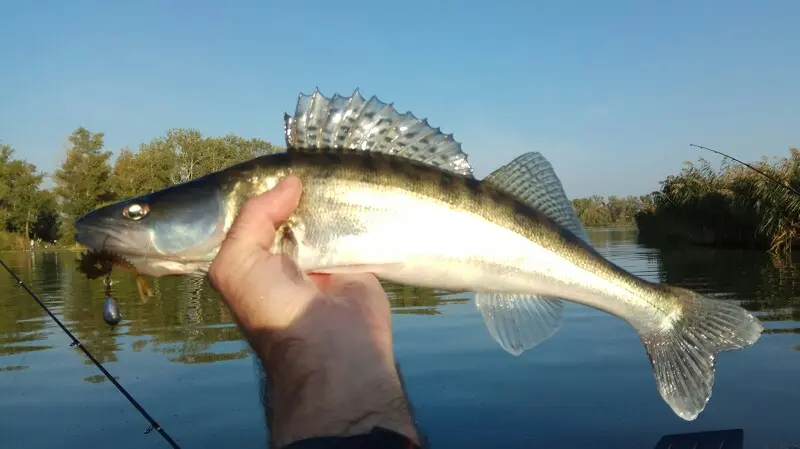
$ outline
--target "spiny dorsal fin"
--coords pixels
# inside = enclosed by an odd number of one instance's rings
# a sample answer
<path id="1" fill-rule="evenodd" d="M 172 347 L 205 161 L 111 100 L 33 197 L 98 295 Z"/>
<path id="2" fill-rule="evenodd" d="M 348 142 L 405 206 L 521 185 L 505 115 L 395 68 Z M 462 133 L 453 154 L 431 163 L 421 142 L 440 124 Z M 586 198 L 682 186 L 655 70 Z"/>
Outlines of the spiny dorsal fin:
<path id="1" fill-rule="evenodd" d="M 289 150 L 351 149 L 393 154 L 466 176 L 472 176 L 472 168 L 465 153 L 461 149 L 460 143 L 454 140 L 451 134 L 443 134 L 439 128 L 432 128 L 425 119 L 417 119 L 412 113 L 399 114 L 392 104 L 383 103 L 374 96 L 366 101 L 357 90 L 349 98 L 336 94 L 329 99 L 316 90 L 310 95 L 303 94 L 299 96 L 294 116 L 284 114 L 286 143 Z"/>
<path id="2" fill-rule="evenodd" d="M 557 223 L 588 243 L 590 242 L 585 230 L 575 212 L 571 202 L 566 196 L 561 183 L 549 161 L 538 152 L 529 152 L 518 157 L 495 171 L 485 178 L 483 182 L 505 192 L 544 214 Z"/>

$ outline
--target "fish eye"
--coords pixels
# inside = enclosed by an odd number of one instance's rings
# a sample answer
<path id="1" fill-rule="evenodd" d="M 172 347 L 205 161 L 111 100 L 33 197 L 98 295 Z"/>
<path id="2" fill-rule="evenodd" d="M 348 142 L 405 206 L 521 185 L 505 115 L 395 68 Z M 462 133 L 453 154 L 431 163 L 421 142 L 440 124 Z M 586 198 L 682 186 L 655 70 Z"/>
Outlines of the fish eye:
<path id="1" fill-rule="evenodd" d="M 146 216 L 149 211 L 149 206 L 146 204 L 139 204 L 135 203 L 127 206 L 122 212 L 123 216 L 129 219 L 136 221 L 140 220 Z"/>

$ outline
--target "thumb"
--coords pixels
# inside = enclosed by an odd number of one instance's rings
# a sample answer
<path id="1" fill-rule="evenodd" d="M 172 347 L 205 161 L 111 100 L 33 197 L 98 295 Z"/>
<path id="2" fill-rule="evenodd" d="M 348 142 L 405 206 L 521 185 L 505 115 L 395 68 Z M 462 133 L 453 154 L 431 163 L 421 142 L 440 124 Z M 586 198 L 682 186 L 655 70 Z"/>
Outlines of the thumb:
<path id="1" fill-rule="evenodd" d="M 302 191 L 302 183 L 298 177 L 291 175 L 280 180 L 275 187 L 262 194 L 249 199 L 243 206 L 232 224 L 222 245 L 209 270 L 211 284 L 225 290 L 225 284 L 231 276 L 241 275 L 248 272 L 252 264 L 258 260 L 260 255 L 267 256 L 273 243 L 277 227 L 289 217 L 297 207 Z"/>
<path id="2" fill-rule="evenodd" d="M 228 232 L 225 245 L 229 247 L 246 247 L 258 248 L 269 251 L 273 241 L 277 227 L 292 215 L 298 204 L 302 190 L 302 185 L 300 180 L 297 176 L 291 175 L 282 179 L 271 189 L 262 194 L 249 199 L 242 207 Z"/>

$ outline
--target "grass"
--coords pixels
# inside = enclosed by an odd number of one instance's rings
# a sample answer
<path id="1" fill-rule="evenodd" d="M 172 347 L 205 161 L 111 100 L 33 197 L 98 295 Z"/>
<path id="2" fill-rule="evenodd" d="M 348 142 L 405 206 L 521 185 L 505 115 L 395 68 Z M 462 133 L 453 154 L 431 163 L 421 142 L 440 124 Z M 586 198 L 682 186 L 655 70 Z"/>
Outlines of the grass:
<path id="1" fill-rule="evenodd" d="M 13 250 L 19 250 L 28 249 L 29 244 L 23 236 L 6 232 L 4 231 L 0 231 L 0 251 Z"/>
<path id="2" fill-rule="evenodd" d="M 692 244 L 754 248 L 762 248 L 777 255 L 790 254 L 793 248 L 800 247 L 800 196 L 778 183 L 800 190 L 800 150 L 792 147 L 789 156 L 772 161 L 764 159 L 751 165 L 779 182 L 773 181 L 751 169 L 735 162 L 727 162 L 718 170 L 713 169 L 707 160 L 701 158 L 697 163 L 687 162 L 681 172 L 662 181 L 660 190 L 654 193 L 654 203 L 636 214 L 635 218 L 642 240 L 661 243 L 680 242 Z"/>
<path id="3" fill-rule="evenodd" d="M 29 242 L 24 236 L 17 234 L 4 231 L 0 231 L 0 251 L 29 251 Z M 45 247 L 45 242 L 38 242 L 34 248 L 34 251 L 68 250 L 81 250 L 85 248 L 77 243 L 59 244 L 54 245 L 51 243 Z"/>

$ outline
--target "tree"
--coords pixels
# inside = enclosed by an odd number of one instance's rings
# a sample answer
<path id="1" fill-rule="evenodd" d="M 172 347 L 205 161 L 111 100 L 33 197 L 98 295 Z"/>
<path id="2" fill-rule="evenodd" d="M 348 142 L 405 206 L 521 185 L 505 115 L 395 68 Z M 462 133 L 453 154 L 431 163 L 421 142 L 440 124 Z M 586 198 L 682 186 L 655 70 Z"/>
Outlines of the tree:
<path id="1" fill-rule="evenodd" d="M 60 203 L 62 222 L 60 237 L 62 241 L 68 243 L 74 241 L 74 221 L 82 215 L 91 211 L 101 204 L 114 198 L 110 182 L 111 168 L 109 164 L 111 152 L 103 150 L 103 133 L 93 133 L 81 126 L 69 136 L 70 147 L 67 151 L 67 155 L 64 161 L 54 175 L 54 180 L 56 184 L 55 191 Z"/>
<path id="2" fill-rule="evenodd" d="M 203 138 L 199 131 L 191 129 L 173 129 L 168 132 L 164 143 L 175 152 L 177 164 L 173 179 L 173 183 L 188 181 L 225 168 L 233 164 L 272 152 L 278 149 L 267 142 L 257 139 L 246 140 L 240 137 L 230 134 L 221 138 Z"/>
<path id="3" fill-rule="evenodd" d="M 57 198 L 55 194 L 49 190 L 40 190 L 38 198 L 38 210 L 36 220 L 33 224 L 33 231 L 34 235 L 43 240 L 49 242 L 56 241 L 59 237 L 59 229 L 60 225 Z"/>
<path id="4" fill-rule="evenodd" d="M 645 206 L 648 200 L 652 205 L 652 200 L 649 195 L 644 197 L 629 196 L 625 197 L 610 196 L 607 200 L 601 196 L 595 195 L 588 198 L 577 198 L 572 201 L 574 210 L 583 224 L 588 227 L 628 225 L 633 224 L 635 214 Z"/>
<path id="5" fill-rule="evenodd" d="M 6 242 L 13 242 L 14 247 L 21 247 L 33 238 L 70 244 L 74 242 L 74 222 L 78 217 L 112 201 L 141 195 L 196 178 L 252 158 L 281 150 L 268 142 L 258 139 L 247 139 L 231 134 L 220 137 L 203 137 L 199 131 L 191 129 L 172 129 L 162 136 L 140 145 L 138 149 L 122 148 L 112 167 L 109 161 L 113 153 L 104 150 L 104 134 L 92 132 L 80 126 L 69 136 L 69 146 L 65 159 L 52 176 L 55 186 L 52 191 L 42 189 L 41 185 L 46 175 L 38 172 L 35 165 L 14 158 L 14 149 L 9 145 L 0 143 L 0 232 L 9 234 L 0 235 L 0 245 L 9 246 Z"/>
<path id="6" fill-rule="evenodd" d="M 14 148 L 9 145 L 0 143 L 0 230 L 24 236 L 26 242 L 32 237 L 43 237 L 37 231 L 36 225 L 40 217 L 44 215 L 44 208 L 48 208 L 46 194 L 39 189 L 45 175 L 37 172 L 36 166 L 23 160 L 13 159 Z"/>
<path id="7" fill-rule="evenodd" d="M 261 139 L 246 139 L 230 134 L 223 137 L 203 137 L 199 131 L 191 129 L 172 129 L 163 137 L 159 137 L 141 145 L 137 152 L 124 148 L 115 161 L 111 181 L 114 192 L 118 198 L 127 198 L 144 194 L 164 188 L 174 184 L 188 181 L 225 168 L 233 164 L 276 151 L 280 149 Z"/>

